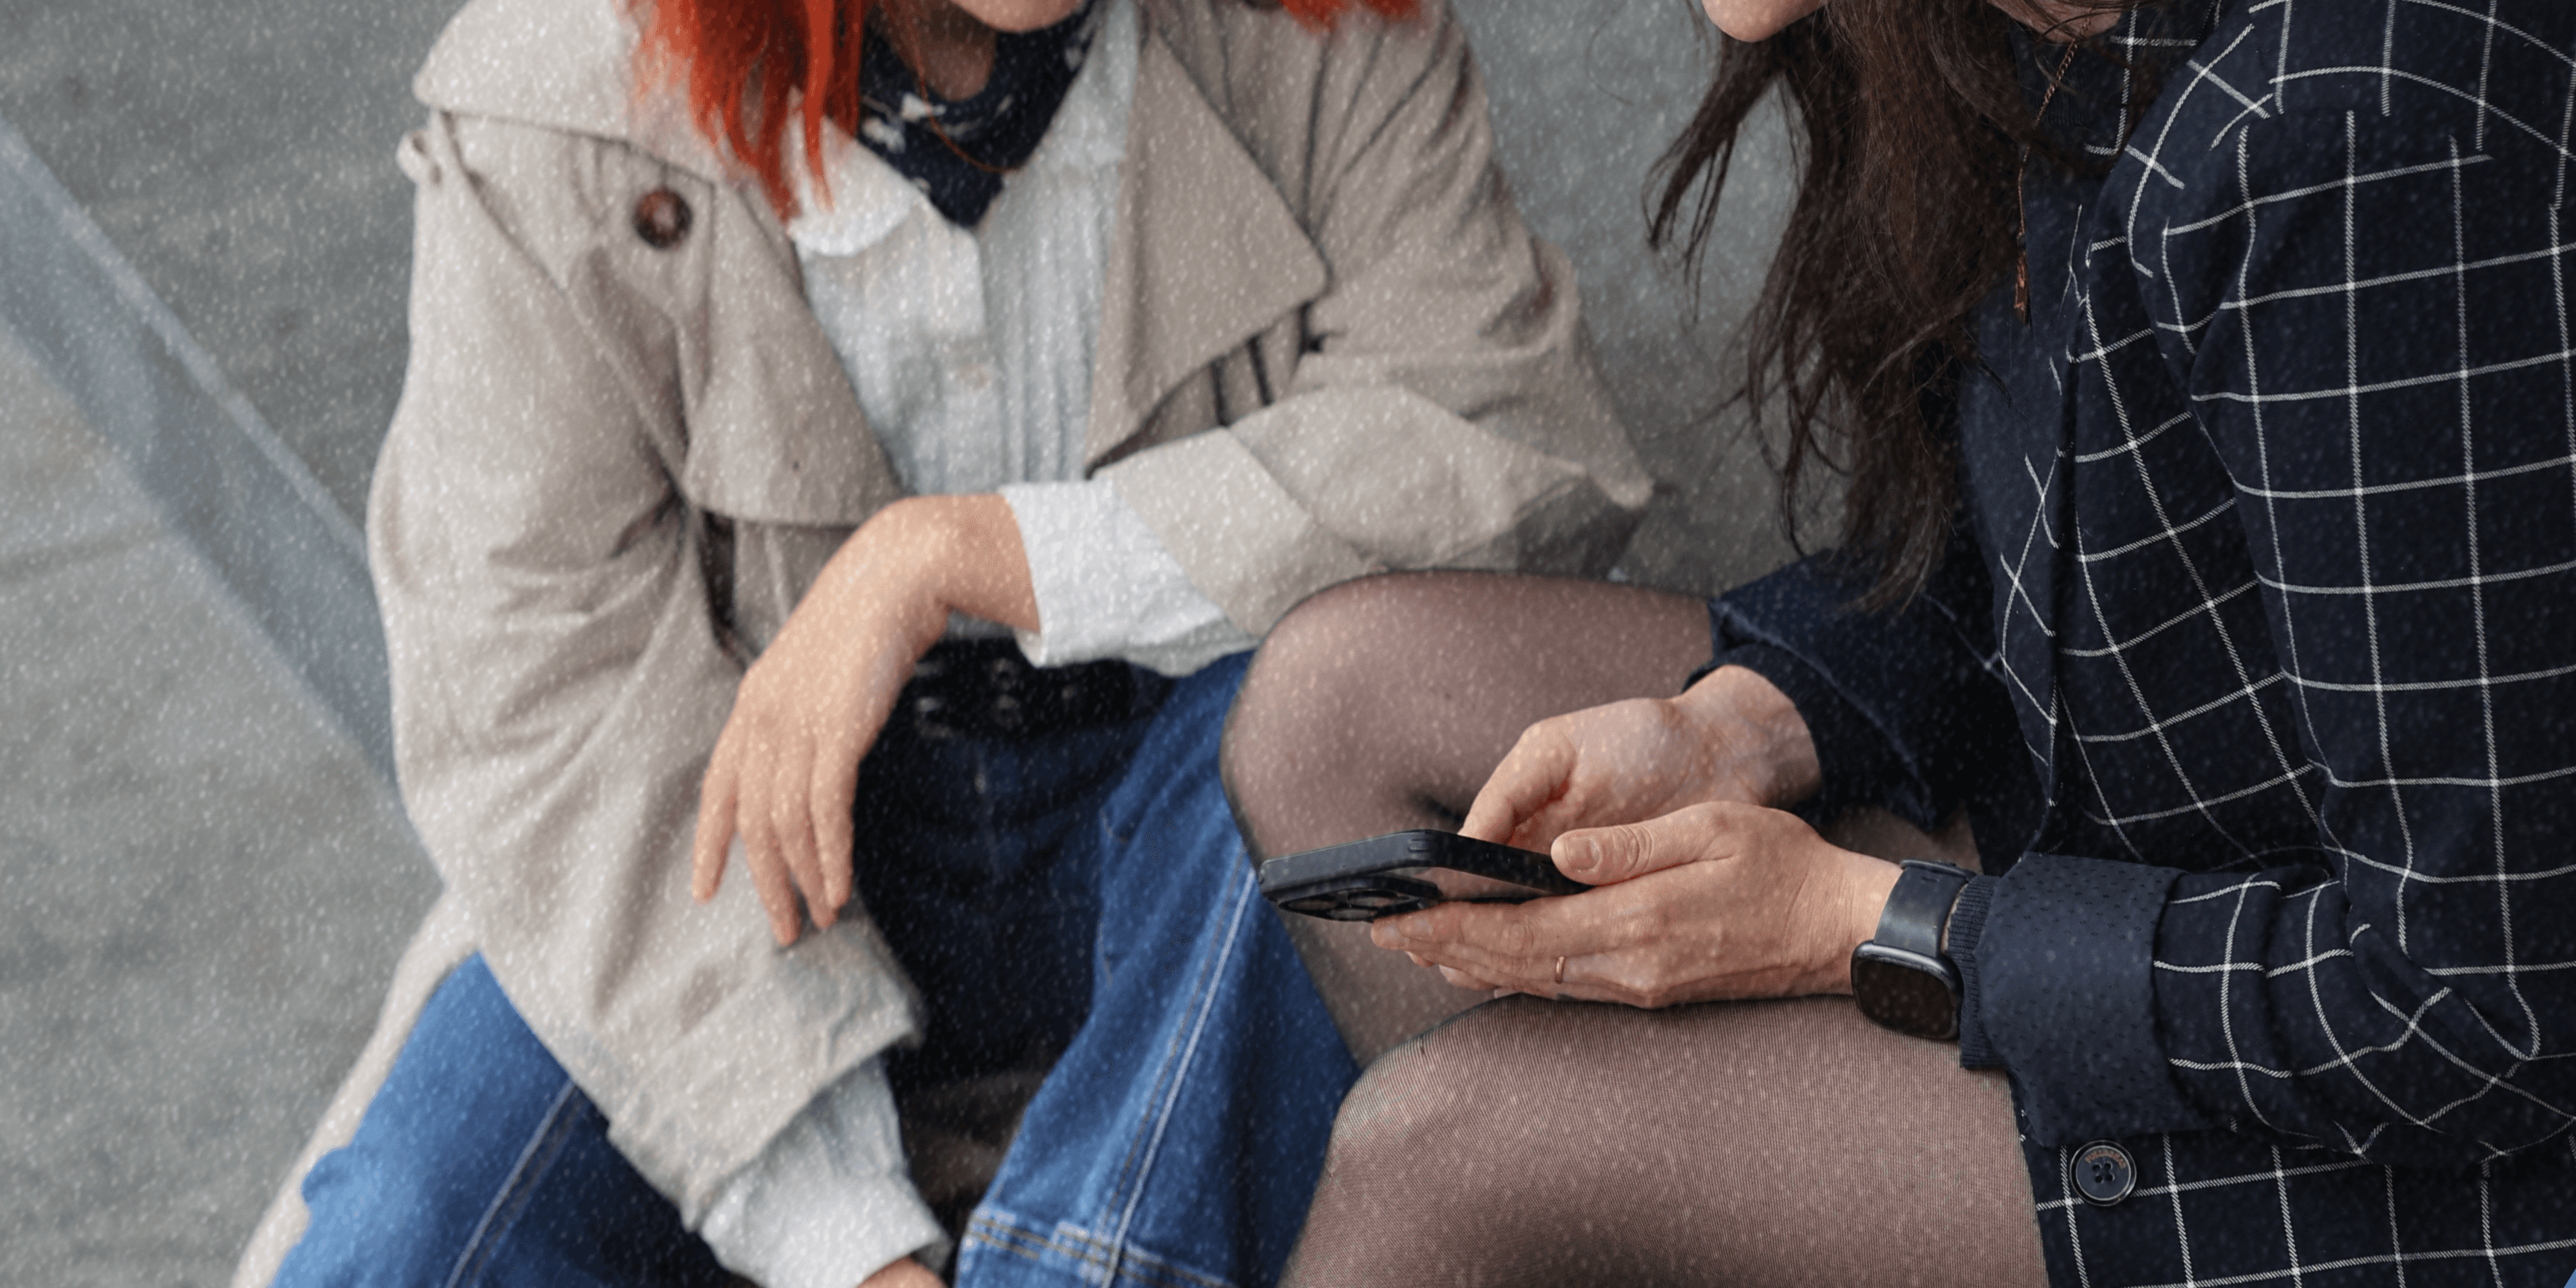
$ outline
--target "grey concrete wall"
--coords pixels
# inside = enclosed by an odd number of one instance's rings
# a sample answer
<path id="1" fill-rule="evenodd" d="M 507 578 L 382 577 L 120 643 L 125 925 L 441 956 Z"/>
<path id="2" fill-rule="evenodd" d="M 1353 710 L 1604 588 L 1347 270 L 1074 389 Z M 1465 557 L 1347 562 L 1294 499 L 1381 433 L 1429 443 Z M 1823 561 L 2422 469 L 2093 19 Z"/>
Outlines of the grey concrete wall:
<path id="1" fill-rule="evenodd" d="M 1655 507 L 1632 545 L 1622 570 L 1642 584 L 1709 594 L 1778 565 L 1789 553 L 1772 520 L 1771 485 L 1742 408 L 1723 405 L 1740 372 L 1729 342 L 1761 283 L 1791 199 L 1793 174 L 1782 121 L 1767 115 L 1738 165 L 1695 299 L 1672 259 L 1650 256 L 1646 244 L 1649 169 L 1688 120 L 1716 57 L 1719 37 L 1694 0 L 1452 0 L 1470 30 L 1486 74 L 1503 162 L 1532 227 L 1568 250 L 1576 265 L 1603 369 L 1660 491 Z"/>
<path id="2" fill-rule="evenodd" d="M 0 118 L 11 123 L 350 515 L 359 514 L 377 446 L 398 392 L 404 357 L 410 186 L 391 163 L 395 141 L 421 114 L 407 92 L 410 75 L 455 6 L 446 0 L 218 0 L 191 4 L 147 0 L 0 0 Z"/>
<path id="3" fill-rule="evenodd" d="M 366 1036 L 392 963 L 435 890 L 389 786 L 72 406 L 0 329 L 0 1284 L 50 1288 L 219 1286 L 285 1166 Z"/>

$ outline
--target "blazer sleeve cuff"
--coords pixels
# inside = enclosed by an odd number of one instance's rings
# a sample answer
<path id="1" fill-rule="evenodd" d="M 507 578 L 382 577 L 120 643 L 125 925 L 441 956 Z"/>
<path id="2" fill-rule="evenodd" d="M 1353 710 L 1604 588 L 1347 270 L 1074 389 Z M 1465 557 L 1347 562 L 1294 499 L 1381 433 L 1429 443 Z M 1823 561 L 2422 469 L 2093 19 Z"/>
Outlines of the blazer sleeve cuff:
<path id="1" fill-rule="evenodd" d="M 1720 655 L 1751 645 L 1763 645 L 1794 657 L 1813 678 L 1790 680 L 1805 689 L 1805 698 L 1769 670 L 1762 672 L 1797 703 L 1815 738 L 1820 764 L 1833 804 L 1876 803 L 1928 832 L 1969 796 L 1975 785 L 1960 777 L 1991 758 L 1991 748 L 2018 745 L 2020 736 L 1998 683 L 1947 626 L 1946 610 L 1923 595 L 1901 612 L 1865 612 L 1849 605 L 1854 588 L 1811 557 L 1730 592 L 1711 604 Z M 1761 655 L 1749 655 L 1746 664 L 1762 671 Z"/>
<path id="2" fill-rule="evenodd" d="M 1972 879 L 1961 891 L 1949 917 L 1944 951 L 1959 972 L 1961 987 L 1959 1036 L 1962 1066 L 1970 1069 L 2001 1066 L 1981 1018 L 1980 1005 L 1982 994 L 1978 951 L 1999 878 L 1980 876 Z"/>
<path id="3" fill-rule="evenodd" d="M 1963 961 L 1962 1059 L 2002 1065 L 2015 1076 L 2030 1138 L 2040 1146 L 2072 1146 L 2099 1139 L 2209 1127 L 2207 1119 L 2186 1102 L 2171 1076 L 2156 1032 L 2152 975 L 2155 934 L 2176 870 L 2138 864 L 2033 853 L 2025 856 L 2003 877 L 1972 882 L 1970 890 L 1989 900 L 1979 924 L 1953 922 L 1953 961 Z"/>
<path id="4" fill-rule="evenodd" d="M 1813 821 L 1823 821 L 1850 804 L 1879 802 L 1904 789 L 1905 770 L 1881 733 L 1810 664 L 1789 650 L 1769 644 L 1751 643 L 1720 649 L 1710 663 L 1690 677 L 1691 685 L 1722 666 L 1741 666 L 1762 676 L 1791 701 L 1805 724 L 1818 759 L 1821 785 L 1817 793 L 1794 807 L 1794 812 Z"/>

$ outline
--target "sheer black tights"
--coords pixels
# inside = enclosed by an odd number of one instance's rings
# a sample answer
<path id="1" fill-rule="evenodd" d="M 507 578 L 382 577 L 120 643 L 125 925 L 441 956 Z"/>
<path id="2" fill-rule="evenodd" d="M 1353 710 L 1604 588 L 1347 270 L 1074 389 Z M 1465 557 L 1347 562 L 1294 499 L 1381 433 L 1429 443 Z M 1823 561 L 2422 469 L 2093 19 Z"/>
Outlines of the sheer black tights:
<path id="1" fill-rule="evenodd" d="M 1240 822 L 1257 855 L 1277 855 L 1412 827 L 1453 827 L 1524 727 L 1548 716 L 1631 697 L 1670 696 L 1709 654 L 1708 620 L 1703 602 L 1600 583 L 1466 573 L 1385 576 L 1344 584 L 1306 601 L 1273 630 L 1247 677 L 1225 734 L 1225 774 Z M 1369 942 L 1365 928 L 1291 916 L 1285 919 L 1337 1023 L 1361 1062 L 1479 999 Z"/>
<path id="2" fill-rule="evenodd" d="M 2034 1288 L 2045 1283 L 2031 1199 L 2003 1078 L 1960 1070 L 1955 1047 L 1899 1037 L 1868 1024 L 1841 998 L 1703 1005 L 1658 1012 L 1515 997 L 1483 1005 L 1387 1053 L 1345 1101 L 1313 1210 L 1284 1282 L 1293 1286 L 1357 1284 L 1891 1285 Z"/>
<path id="3" fill-rule="evenodd" d="M 1287 918 L 1353 1052 L 1373 1066 L 1345 1105 L 1290 1283 L 1971 1285 L 2010 1288 L 2044 1283 L 2029 1195 L 2003 1080 L 1958 1069 L 1956 1047 L 1901 1038 L 1873 1028 L 1842 999 L 1697 1006 L 1662 1012 L 1516 998 L 1490 1003 L 1406 1041 L 1479 999 L 1369 943 L 1362 928 Z M 1402 828 L 1452 825 L 1523 727 L 1547 716 L 1624 698 L 1669 695 L 1709 651 L 1702 603 L 1600 584 L 1452 573 L 1385 577 L 1347 584 L 1307 602 L 1275 630 L 1249 675 L 1227 734 L 1226 771 L 1240 819 L 1256 851 L 1273 855 Z M 1933 840 L 1882 814 L 1837 822 L 1837 842 L 1868 852 L 1971 854 L 1963 828 Z"/>
<path id="4" fill-rule="evenodd" d="M 1225 775 L 1240 822 L 1257 856 L 1282 854 L 1407 828 L 1453 826 L 1524 728 L 1553 715 L 1629 698 L 1672 696 L 1711 650 L 1704 602 L 1595 582 L 1450 572 L 1383 576 L 1344 584 L 1307 600 L 1274 629 L 1248 674 L 1225 736 Z M 1480 999 L 1369 943 L 1365 928 L 1291 916 L 1285 922 L 1345 1039 L 1361 1063 Z M 1879 810 L 1838 819 L 1827 835 L 1847 848 L 1887 856 L 1944 856 L 1974 866 L 1964 822 L 1932 839 Z"/>

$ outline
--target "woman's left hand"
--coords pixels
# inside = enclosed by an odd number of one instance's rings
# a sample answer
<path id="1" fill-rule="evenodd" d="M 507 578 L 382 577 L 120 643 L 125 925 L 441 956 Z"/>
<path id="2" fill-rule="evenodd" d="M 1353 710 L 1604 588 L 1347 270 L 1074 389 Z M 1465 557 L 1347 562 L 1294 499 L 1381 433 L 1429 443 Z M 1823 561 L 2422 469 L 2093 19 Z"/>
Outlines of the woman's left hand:
<path id="1" fill-rule="evenodd" d="M 851 894 L 851 815 L 859 768 L 919 658 L 942 636 L 952 611 L 1031 630 L 1039 628 L 1037 607 L 1015 518 L 999 495 L 909 497 L 879 511 L 837 550 L 775 638 L 744 676 L 704 777 L 693 851 L 692 892 L 701 902 L 714 896 L 736 831 L 743 839 L 745 864 L 781 946 L 795 942 L 807 911 L 818 926 L 829 927 Z"/>
<path id="2" fill-rule="evenodd" d="M 1850 992 L 1849 959 L 1854 947 L 1872 936 L 1898 866 L 1833 846 L 1792 814 L 1741 803 L 1715 801 L 1633 824 L 1568 832 L 1553 842 L 1552 855 L 1565 874 L 1599 889 L 1515 905 L 1452 903 L 1373 923 L 1375 943 L 1407 952 L 1462 987 L 1660 1007 L 1698 1001 Z"/>

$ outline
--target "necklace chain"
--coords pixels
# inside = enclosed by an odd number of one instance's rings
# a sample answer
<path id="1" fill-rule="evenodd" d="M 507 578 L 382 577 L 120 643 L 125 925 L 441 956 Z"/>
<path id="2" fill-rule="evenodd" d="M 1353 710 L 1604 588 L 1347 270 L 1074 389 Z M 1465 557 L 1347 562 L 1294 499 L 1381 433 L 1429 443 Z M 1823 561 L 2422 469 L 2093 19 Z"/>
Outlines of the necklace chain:
<path id="1" fill-rule="evenodd" d="M 2032 151 L 2032 143 L 2025 141 L 2020 149 L 2016 178 L 2016 196 L 2018 223 L 2016 238 L 2017 248 L 2014 283 L 2014 309 L 2018 320 L 2026 326 L 2030 320 L 2028 223 L 2026 190 L 2028 165 Z M 2078 46 L 2070 43 L 2043 95 L 2042 103 L 2034 115 L 2033 128 L 2035 134 L 2072 65 Z"/>

